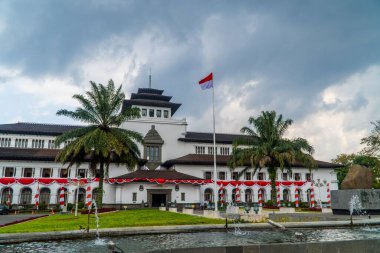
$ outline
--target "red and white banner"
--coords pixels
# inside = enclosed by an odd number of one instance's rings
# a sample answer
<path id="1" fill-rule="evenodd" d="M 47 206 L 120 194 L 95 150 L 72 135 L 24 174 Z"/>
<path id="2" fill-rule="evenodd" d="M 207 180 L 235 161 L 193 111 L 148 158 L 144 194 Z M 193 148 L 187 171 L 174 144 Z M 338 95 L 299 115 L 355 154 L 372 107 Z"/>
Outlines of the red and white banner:
<path id="1" fill-rule="evenodd" d="M 258 194 L 258 201 L 259 207 L 262 207 L 262 189 L 259 189 Z"/>
<path id="2" fill-rule="evenodd" d="M 221 206 L 223 206 L 224 202 L 225 204 L 224 188 L 222 186 L 219 190 L 219 193 Z"/>
<path id="3" fill-rule="evenodd" d="M 241 201 L 240 189 L 239 188 L 235 188 L 235 201 L 236 203 L 240 203 Z"/>
<path id="4" fill-rule="evenodd" d="M 278 185 L 277 190 L 277 206 L 280 207 L 281 206 L 280 197 L 280 188 Z"/>
<path id="5" fill-rule="evenodd" d="M 86 189 L 86 205 L 89 210 L 91 209 L 92 201 L 92 194 L 91 187 L 89 184 Z"/>
<path id="6" fill-rule="evenodd" d="M 310 196 L 310 203 L 311 207 L 314 207 L 315 206 L 314 193 L 313 183 L 311 183 Z"/>
<path id="7" fill-rule="evenodd" d="M 298 207 L 299 207 L 299 190 L 297 187 L 295 190 L 295 206 Z"/>
<path id="8" fill-rule="evenodd" d="M 65 204 L 65 198 L 64 194 L 65 196 L 65 191 L 64 187 L 61 187 L 59 196 L 59 200 L 60 208 L 63 209 Z"/>

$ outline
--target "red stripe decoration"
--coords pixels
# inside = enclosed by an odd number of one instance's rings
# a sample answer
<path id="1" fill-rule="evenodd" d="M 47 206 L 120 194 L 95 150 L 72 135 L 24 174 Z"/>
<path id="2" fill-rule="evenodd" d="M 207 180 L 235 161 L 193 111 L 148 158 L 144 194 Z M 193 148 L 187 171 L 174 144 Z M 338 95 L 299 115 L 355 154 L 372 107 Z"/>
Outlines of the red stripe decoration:
<path id="1" fill-rule="evenodd" d="M 92 196 L 91 187 L 89 184 L 86 189 L 86 205 L 89 210 L 91 209 L 92 201 Z"/>
<path id="2" fill-rule="evenodd" d="M 225 201 L 224 200 L 224 189 L 222 186 L 219 190 L 220 200 L 220 201 L 222 207 Z"/>
<path id="3" fill-rule="evenodd" d="M 314 207 L 315 202 L 314 197 L 314 192 L 313 183 L 311 183 L 311 187 L 310 196 L 311 207 Z"/>
<path id="4" fill-rule="evenodd" d="M 330 207 L 331 207 L 331 202 L 330 187 L 330 183 L 327 183 L 327 206 Z"/>
<path id="5" fill-rule="evenodd" d="M 39 185 L 38 185 L 36 193 L 34 197 L 35 202 L 35 206 L 37 207 L 38 210 L 39 200 L 39 196 L 40 192 Z"/>
<path id="6" fill-rule="evenodd" d="M 299 207 L 299 190 L 297 187 L 295 190 L 295 206 L 298 207 Z"/>
<path id="7" fill-rule="evenodd" d="M 64 191 L 64 187 L 61 187 L 60 190 L 59 199 L 59 203 L 62 210 L 65 204 L 64 199 L 65 199 L 64 196 L 65 192 Z"/>
<path id="8" fill-rule="evenodd" d="M 240 189 L 239 188 L 235 188 L 235 201 L 236 203 L 240 203 L 241 201 Z"/>
<path id="9" fill-rule="evenodd" d="M 258 194 L 258 201 L 259 207 L 262 207 L 262 189 L 259 189 Z"/>
<path id="10" fill-rule="evenodd" d="M 280 207 L 281 206 L 280 197 L 280 186 L 278 186 L 277 189 L 277 206 Z"/>

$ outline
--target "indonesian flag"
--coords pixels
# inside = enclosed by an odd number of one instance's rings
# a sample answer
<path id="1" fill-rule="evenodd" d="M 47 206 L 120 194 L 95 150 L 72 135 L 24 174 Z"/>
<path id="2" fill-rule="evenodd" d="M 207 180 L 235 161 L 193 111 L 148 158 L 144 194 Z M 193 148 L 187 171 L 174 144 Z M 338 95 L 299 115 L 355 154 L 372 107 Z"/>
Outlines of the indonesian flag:
<path id="1" fill-rule="evenodd" d="M 35 203 L 35 205 L 38 211 L 39 202 L 39 198 L 40 192 L 39 185 L 38 183 L 37 191 L 34 197 Z"/>
<path id="2" fill-rule="evenodd" d="M 86 205 L 89 210 L 91 209 L 92 201 L 92 196 L 91 187 L 89 184 L 86 189 Z"/>
<path id="3" fill-rule="evenodd" d="M 199 80 L 199 84 L 202 89 L 202 90 L 209 89 L 213 87 L 213 73 L 210 73 L 209 75 L 204 78 L 200 81 Z"/>

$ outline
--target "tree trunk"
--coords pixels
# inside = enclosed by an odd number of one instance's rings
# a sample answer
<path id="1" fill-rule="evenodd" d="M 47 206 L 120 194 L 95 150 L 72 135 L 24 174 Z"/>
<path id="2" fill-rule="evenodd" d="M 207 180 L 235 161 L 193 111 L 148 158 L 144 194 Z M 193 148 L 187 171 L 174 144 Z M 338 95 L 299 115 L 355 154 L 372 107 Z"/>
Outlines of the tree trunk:
<path id="1" fill-rule="evenodd" d="M 99 174 L 99 184 L 97 198 L 96 203 L 98 208 L 102 208 L 103 192 L 103 188 L 104 170 L 104 161 L 100 161 Z"/>
<path id="2" fill-rule="evenodd" d="M 268 169 L 269 176 L 271 183 L 271 199 L 273 203 L 273 205 L 276 205 L 277 203 L 277 198 L 276 181 L 276 168 L 272 167 L 271 167 L 269 168 Z"/>

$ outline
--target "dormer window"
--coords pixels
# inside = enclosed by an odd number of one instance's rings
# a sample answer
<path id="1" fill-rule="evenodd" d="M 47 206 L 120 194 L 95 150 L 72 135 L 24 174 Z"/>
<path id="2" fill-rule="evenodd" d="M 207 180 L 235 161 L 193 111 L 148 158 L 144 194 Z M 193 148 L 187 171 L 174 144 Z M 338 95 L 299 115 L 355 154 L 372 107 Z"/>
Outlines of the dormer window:
<path id="1" fill-rule="evenodd" d="M 168 118 L 169 116 L 169 111 L 168 110 L 164 110 L 164 118 Z"/>
<path id="2" fill-rule="evenodd" d="M 162 111 L 161 110 L 157 110 L 156 112 L 156 116 L 159 118 L 161 118 L 161 113 Z"/>
<path id="3" fill-rule="evenodd" d="M 149 109 L 149 117 L 154 117 L 154 109 Z"/>
<path id="4" fill-rule="evenodd" d="M 141 116 L 146 117 L 147 115 L 147 109 L 142 109 L 141 112 Z"/>

